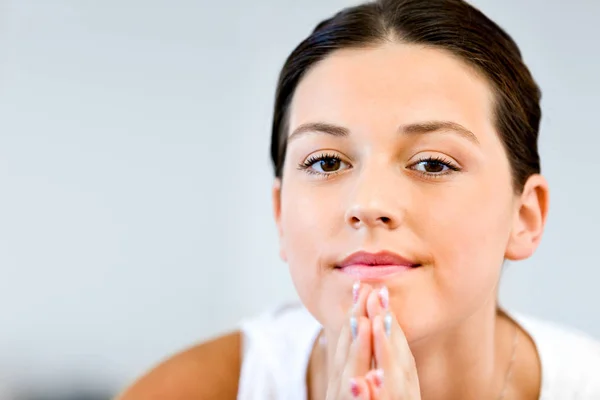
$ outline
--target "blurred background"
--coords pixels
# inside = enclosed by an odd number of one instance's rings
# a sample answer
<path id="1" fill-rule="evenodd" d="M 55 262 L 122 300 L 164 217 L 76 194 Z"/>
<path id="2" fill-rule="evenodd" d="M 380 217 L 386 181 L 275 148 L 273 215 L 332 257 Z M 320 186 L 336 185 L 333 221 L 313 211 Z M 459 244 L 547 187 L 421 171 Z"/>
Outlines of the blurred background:
<path id="1" fill-rule="evenodd" d="M 272 221 L 270 192 L 272 176 L 268 155 L 272 106 L 276 78 L 286 56 L 320 20 L 358 1 L 330 0 L 179 1 L 133 0 L 0 0 L 0 399 L 109 399 L 146 369 L 178 350 L 233 328 L 241 319 L 296 297 L 285 265 L 278 258 L 276 232 Z M 541 144 L 543 170 L 553 188 L 550 219 L 542 246 L 532 259 L 508 267 L 502 282 L 501 301 L 507 308 L 570 325 L 600 339 L 600 266 L 597 252 L 600 217 L 598 176 L 600 139 L 597 120 L 600 101 L 600 24 L 600 2 L 593 0 L 554 1 L 540 0 L 474 0 L 475 4 L 514 36 L 544 93 Z"/>

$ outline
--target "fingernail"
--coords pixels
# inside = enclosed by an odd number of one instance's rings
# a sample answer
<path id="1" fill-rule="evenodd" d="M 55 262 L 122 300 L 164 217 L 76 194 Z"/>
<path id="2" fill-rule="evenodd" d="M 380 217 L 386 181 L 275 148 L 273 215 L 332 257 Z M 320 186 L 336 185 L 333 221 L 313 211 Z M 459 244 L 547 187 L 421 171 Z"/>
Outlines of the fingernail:
<path id="1" fill-rule="evenodd" d="M 390 337 L 391 333 L 392 321 L 392 316 L 390 312 L 388 311 L 385 316 L 384 319 L 384 325 L 385 333 L 387 337 Z"/>
<path id="2" fill-rule="evenodd" d="M 379 368 L 379 369 L 372 370 L 368 372 L 367 378 L 376 386 L 374 387 L 381 388 L 383 385 L 383 369 Z"/>
<path id="3" fill-rule="evenodd" d="M 358 322 L 356 317 L 354 316 L 353 315 L 350 319 L 350 324 L 352 336 L 352 337 L 354 341 L 357 337 L 358 333 Z"/>
<path id="4" fill-rule="evenodd" d="M 378 369 L 375 371 L 374 378 L 374 382 L 377 387 L 382 387 L 384 382 L 384 373 L 383 369 Z"/>
<path id="5" fill-rule="evenodd" d="M 389 304 L 389 292 L 387 286 L 383 286 L 379 291 L 379 297 L 380 303 L 383 309 L 387 309 Z"/>
<path id="6" fill-rule="evenodd" d="M 353 298 L 353 304 L 356 304 L 358 301 L 359 294 L 360 288 L 360 281 L 358 281 L 353 284 L 352 292 Z"/>
<path id="7" fill-rule="evenodd" d="M 357 382 L 354 378 L 351 378 L 350 383 L 350 389 L 353 396 L 353 397 L 358 398 L 360 395 L 360 387 Z"/>

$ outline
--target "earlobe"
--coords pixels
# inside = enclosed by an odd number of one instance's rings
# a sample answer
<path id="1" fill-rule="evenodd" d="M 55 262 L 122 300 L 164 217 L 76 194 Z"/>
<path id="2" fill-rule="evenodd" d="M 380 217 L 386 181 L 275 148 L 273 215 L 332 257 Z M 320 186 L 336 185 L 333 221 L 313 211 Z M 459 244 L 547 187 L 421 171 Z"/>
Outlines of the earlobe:
<path id="1" fill-rule="evenodd" d="M 285 262 L 287 262 L 287 255 L 286 255 L 283 243 L 283 231 L 281 221 L 281 199 L 282 183 L 280 178 L 275 178 L 272 189 L 272 196 L 273 212 L 274 218 L 276 225 L 279 238 L 280 251 L 280 258 Z"/>
<path id="2" fill-rule="evenodd" d="M 513 221 L 513 225 L 506 252 L 505 258 L 513 261 L 526 259 L 532 255 L 539 245 L 545 227 L 549 205 L 549 190 L 547 182 L 543 176 L 537 174 L 531 176 L 527 181 L 521 194 L 517 200 L 515 214 Z"/>

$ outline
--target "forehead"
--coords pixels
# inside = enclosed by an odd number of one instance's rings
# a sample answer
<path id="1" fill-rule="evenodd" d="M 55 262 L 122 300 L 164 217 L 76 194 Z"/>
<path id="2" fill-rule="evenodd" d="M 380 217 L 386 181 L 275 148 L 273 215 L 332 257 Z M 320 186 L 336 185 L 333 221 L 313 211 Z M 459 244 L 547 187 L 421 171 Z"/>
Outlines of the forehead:
<path id="1" fill-rule="evenodd" d="M 376 47 L 338 50 L 314 66 L 299 83 L 291 105 L 289 117 L 290 133 L 296 127 L 305 123 L 320 121 L 343 125 L 351 129 L 393 129 L 399 125 L 434 120 L 448 120 L 462 124 L 479 135 L 485 136 L 487 132 L 492 131 L 492 112 L 493 96 L 489 84 L 474 69 L 444 50 L 421 46 L 395 43 L 389 43 Z"/>

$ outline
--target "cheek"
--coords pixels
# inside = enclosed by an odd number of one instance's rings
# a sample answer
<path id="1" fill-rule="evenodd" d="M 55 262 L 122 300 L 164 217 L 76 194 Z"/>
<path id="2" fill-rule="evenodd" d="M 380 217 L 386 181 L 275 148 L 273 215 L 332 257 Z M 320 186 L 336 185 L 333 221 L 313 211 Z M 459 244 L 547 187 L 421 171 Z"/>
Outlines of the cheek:
<path id="1" fill-rule="evenodd" d="M 282 243 L 284 247 L 292 279 L 300 298 L 309 311 L 314 311 L 320 295 L 328 291 L 322 291 L 324 267 L 322 259 L 328 246 L 336 236 L 342 219 L 339 209 L 339 203 L 328 197 L 328 190 L 321 190 L 294 182 L 290 180 L 282 193 L 281 226 L 283 232 Z"/>
<path id="2" fill-rule="evenodd" d="M 434 204 L 428 204 L 428 208 L 437 211 L 429 213 L 429 224 L 425 225 L 429 231 L 422 236 L 429 238 L 427 245 L 432 249 L 436 270 L 437 283 L 442 294 L 458 298 L 465 302 L 478 300 L 493 293 L 498 282 L 502 264 L 511 228 L 510 200 L 506 195 L 507 190 L 497 190 L 491 185 L 486 186 L 479 184 L 471 188 L 463 186 L 454 193 L 449 193 L 442 206 L 438 204 L 437 208 L 432 208 Z"/>
<path id="3" fill-rule="evenodd" d="M 289 257 L 300 257 L 318 253 L 318 249 L 334 234 L 334 226 L 330 223 L 339 217 L 335 209 L 335 201 L 331 198 L 327 198 L 327 190 L 319 190 L 296 183 L 291 182 L 282 195 L 281 223 L 284 234 L 285 246 Z"/>

